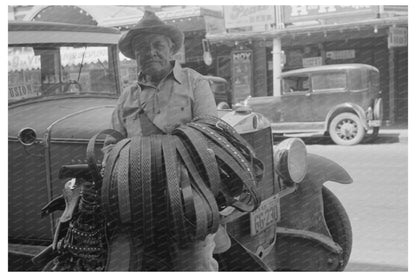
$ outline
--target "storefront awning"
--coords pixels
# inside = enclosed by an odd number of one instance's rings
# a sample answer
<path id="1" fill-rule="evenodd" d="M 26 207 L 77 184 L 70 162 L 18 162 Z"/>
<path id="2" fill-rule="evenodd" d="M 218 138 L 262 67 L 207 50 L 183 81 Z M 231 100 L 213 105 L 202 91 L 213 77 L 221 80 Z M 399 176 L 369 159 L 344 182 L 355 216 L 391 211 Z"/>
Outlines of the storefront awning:
<path id="1" fill-rule="evenodd" d="M 408 25 L 408 16 L 397 16 L 399 17 L 384 18 L 364 20 L 359 22 L 352 22 L 335 24 L 304 26 L 300 26 L 288 27 L 280 29 L 275 29 L 264 31 L 252 31 L 231 33 L 211 34 L 207 33 L 206 38 L 212 43 L 216 43 L 226 41 L 258 40 L 272 39 L 278 37 L 282 37 L 292 35 L 301 35 L 320 32 L 325 32 L 340 30 L 345 30 L 358 28 L 372 26 L 380 28 L 383 27 L 395 25 Z"/>

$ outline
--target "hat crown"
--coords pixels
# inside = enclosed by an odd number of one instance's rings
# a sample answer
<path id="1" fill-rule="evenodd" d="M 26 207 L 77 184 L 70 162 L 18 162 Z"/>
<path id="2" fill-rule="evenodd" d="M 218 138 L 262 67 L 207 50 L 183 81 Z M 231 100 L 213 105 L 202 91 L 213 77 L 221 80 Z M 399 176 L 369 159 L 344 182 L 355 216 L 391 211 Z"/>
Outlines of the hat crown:
<path id="1" fill-rule="evenodd" d="M 136 27 L 140 28 L 141 27 L 150 27 L 154 26 L 167 25 L 158 17 L 157 17 L 155 13 L 151 11 L 147 10 L 146 10 L 143 16 L 138 22 L 136 26 Z"/>
<path id="2" fill-rule="evenodd" d="M 160 19 L 153 11 L 146 10 L 142 18 L 127 32 L 122 35 L 119 41 L 119 48 L 123 55 L 132 59 L 135 59 L 135 55 L 132 46 L 132 39 L 138 37 L 142 37 L 145 35 L 150 33 L 168 36 L 172 39 L 173 45 L 172 51 L 176 54 L 183 44 L 184 40 L 184 33 L 176 26 L 167 24 Z"/>

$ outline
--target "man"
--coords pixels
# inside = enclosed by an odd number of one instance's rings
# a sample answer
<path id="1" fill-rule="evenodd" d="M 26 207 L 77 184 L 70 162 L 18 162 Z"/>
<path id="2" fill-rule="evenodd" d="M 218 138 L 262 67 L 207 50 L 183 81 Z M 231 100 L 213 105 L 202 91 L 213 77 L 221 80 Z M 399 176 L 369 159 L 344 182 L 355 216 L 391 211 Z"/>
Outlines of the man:
<path id="1" fill-rule="evenodd" d="M 126 57 L 137 60 L 138 76 L 138 82 L 124 91 L 120 97 L 112 117 L 112 128 L 122 133 L 125 137 L 142 136 L 171 133 L 178 125 L 190 122 L 195 117 L 202 115 L 210 115 L 217 116 L 215 101 L 208 82 L 197 72 L 188 68 L 181 68 L 179 63 L 172 61 L 172 56 L 183 46 L 184 34 L 177 28 L 163 23 L 154 13 L 146 11 L 142 19 L 135 26 L 122 36 L 119 42 L 119 49 Z M 184 258 L 179 259 L 172 270 L 182 271 L 186 270 L 203 271 L 213 271 L 218 270 L 218 264 L 212 256 L 215 245 L 214 238 L 215 234 L 211 234 L 203 241 L 197 241 L 189 247 L 180 250 L 179 256 Z M 230 244 L 229 239 L 221 226 L 215 241 L 221 242 L 216 248 L 226 249 Z M 104 162 L 112 148 L 111 144 L 102 149 L 105 154 Z"/>

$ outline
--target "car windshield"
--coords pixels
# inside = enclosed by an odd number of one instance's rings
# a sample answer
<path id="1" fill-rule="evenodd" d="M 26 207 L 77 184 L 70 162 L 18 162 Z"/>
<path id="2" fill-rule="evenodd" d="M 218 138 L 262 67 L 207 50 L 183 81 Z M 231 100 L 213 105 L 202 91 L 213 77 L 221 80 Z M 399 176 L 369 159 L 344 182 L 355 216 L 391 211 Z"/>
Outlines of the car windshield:
<path id="1" fill-rule="evenodd" d="M 80 47 L 48 45 L 49 46 L 39 46 L 28 45 L 28 46 L 8 47 L 8 80 L 9 90 L 8 97 L 9 103 L 23 99 L 44 96 L 70 94 L 83 94 L 87 93 L 102 94 L 116 94 L 116 86 L 114 66 L 109 61 L 109 50 L 107 46 L 84 46 Z"/>

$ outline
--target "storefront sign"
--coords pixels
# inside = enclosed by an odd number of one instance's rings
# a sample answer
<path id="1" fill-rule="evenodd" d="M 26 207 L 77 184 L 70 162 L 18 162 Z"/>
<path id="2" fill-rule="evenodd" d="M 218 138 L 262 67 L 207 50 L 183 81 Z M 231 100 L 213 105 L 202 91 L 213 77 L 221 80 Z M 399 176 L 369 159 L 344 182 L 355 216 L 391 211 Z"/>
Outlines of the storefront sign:
<path id="1" fill-rule="evenodd" d="M 37 96 L 37 93 L 33 90 L 31 85 L 29 84 L 21 84 L 23 85 L 12 86 L 8 88 L 8 100 L 17 100 L 21 99 L 34 97 Z"/>
<path id="2" fill-rule="evenodd" d="M 302 63 L 303 67 L 309 67 L 318 66 L 322 65 L 322 58 L 320 57 L 311 57 L 307 58 L 304 58 L 302 59 Z"/>
<path id="3" fill-rule="evenodd" d="M 357 15 L 368 15 L 368 18 L 376 18 L 376 16 L 379 11 L 379 6 L 367 5 L 295 5 L 291 6 L 283 6 L 283 18 L 284 23 L 289 23 L 301 21 L 308 21 L 321 19 L 330 17 L 332 19 L 342 16 L 342 17 L 347 16 L 353 17 Z"/>
<path id="4" fill-rule="evenodd" d="M 339 60 L 350 59 L 354 59 L 355 57 L 355 50 L 341 50 L 337 51 L 330 51 L 326 52 L 326 58 L 333 60 Z"/>
<path id="5" fill-rule="evenodd" d="M 36 69 L 40 68 L 40 56 L 35 56 L 34 53 L 33 49 L 29 47 L 21 47 L 11 48 L 10 46 L 8 53 L 8 71 L 29 70 Z"/>
<path id="6" fill-rule="evenodd" d="M 205 23 L 206 27 L 206 33 L 208 34 L 212 34 L 225 33 L 225 23 L 223 18 L 219 18 L 208 16 L 204 16 Z"/>
<path id="7" fill-rule="evenodd" d="M 232 86 L 234 94 L 235 100 L 237 103 L 245 99 L 251 95 L 252 87 L 252 50 L 239 50 L 232 52 Z"/>
<path id="8" fill-rule="evenodd" d="M 225 27 L 228 28 L 252 27 L 257 30 L 265 30 L 269 28 L 270 24 L 275 24 L 275 6 L 233 6 L 229 6 L 224 6 Z"/>
<path id="9" fill-rule="evenodd" d="M 407 28 L 398 28 L 390 27 L 389 30 L 388 44 L 388 48 L 396 47 L 400 47 L 407 46 L 407 40 L 408 42 L 407 33 Z"/>

